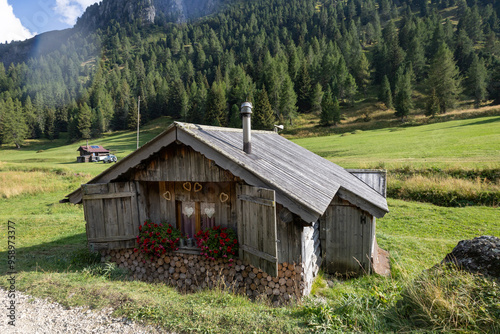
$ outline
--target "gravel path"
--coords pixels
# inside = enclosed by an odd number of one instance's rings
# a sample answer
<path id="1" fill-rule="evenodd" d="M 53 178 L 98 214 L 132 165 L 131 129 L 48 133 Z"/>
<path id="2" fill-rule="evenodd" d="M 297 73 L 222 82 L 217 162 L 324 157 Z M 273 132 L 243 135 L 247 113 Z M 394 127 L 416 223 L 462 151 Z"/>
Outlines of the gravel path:
<path id="1" fill-rule="evenodd" d="M 6 290 L 0 288 L 0 305 L 1 309 L 0 314 L 1 319 L 0 324 L 0 333 L 10 333 L 29 334 L 48 333 L 52 334 L 59 333 L 128 333 L 132 334 L 147 333 L 166 333 L 165 331 L 149 326 L 145 326 L 123 318 L 113 318 L 111 315 L 113 309 L 107 309 L 95 311 L 79 307 L 69 309 L 57 303 L 51 302 L 45 299 L 35 298 L 16 291 L 16 316 L 15 327 L 8 324 L 9 319 L 7 307 L 11 304 Z"/>

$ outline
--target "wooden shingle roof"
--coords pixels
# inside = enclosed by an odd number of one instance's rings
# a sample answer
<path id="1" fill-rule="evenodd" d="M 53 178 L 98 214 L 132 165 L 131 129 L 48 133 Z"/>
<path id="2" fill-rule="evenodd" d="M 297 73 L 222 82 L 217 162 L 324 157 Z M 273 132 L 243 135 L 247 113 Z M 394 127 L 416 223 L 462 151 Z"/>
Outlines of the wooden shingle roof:
<path id="1" fill-rule="evenodd" d="M 336 194 L 377 217 L 383 216 L 388 210 L 386 199 L 373 189 L 341 167 L 284 138 L 275 132 L 252 130 L 252 154 L 247 154 L 242 150 L 243 138 L 241 129 L 216 127 L 175 122 L 168 129 L 148 143 L 93 179 L 88 183 L 104 183 L 112 181 L 166 146 L 176 141 L 191 147 L 234 175 L 239 177 L 251 185 L 273 189 L 276 193 L 276 201 L 298 215 L 307 222 L 315 221 L 323 214 Z M 81 194 L 78 190 L 66 196 L 74 203 L 81 201 Z"/>

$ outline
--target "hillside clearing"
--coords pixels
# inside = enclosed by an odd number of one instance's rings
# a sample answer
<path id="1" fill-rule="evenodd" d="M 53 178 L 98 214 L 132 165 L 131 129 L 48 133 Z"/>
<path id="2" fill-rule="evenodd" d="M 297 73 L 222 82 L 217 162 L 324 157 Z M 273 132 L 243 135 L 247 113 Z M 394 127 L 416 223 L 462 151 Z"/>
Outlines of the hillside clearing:
<path id="1" fill-rule="evenodd" d="M 376 167 L 389 168 L 400 168 L 405 166 L 450 168 L 455 167 L 465 169 L 498 167 L 500 154 L 500 136 L 498 130 L 500 126 L 500 116 L 495 116 L 445 122 L 413 127 L 393 128 L 364 131 L 358 131 L 349 135 L 334 135 L 318 137 L 291 139 L 296 143 L 346 168 L 372 168 Z"/>

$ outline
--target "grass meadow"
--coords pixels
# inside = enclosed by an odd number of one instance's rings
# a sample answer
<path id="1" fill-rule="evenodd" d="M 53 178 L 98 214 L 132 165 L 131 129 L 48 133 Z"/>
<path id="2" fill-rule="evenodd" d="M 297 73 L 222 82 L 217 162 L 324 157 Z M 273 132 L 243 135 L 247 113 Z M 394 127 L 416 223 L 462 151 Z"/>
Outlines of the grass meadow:
<path id="1" fill-rule="evenodd" d="M 111 265 L 101 266 L 86 249 L 85 223 L 82 206 L 58 203 L 64 196 L 109 166 L 101 163 L 76 164 L 76 149 L 82 142 L 66 145 L 64 138 L 54 141 L 31 141 L 23 149 L 0 148 L 0 285 L 7 287 L 7 221 L 16 222 L 16 251 L 17 289 L 39 297 L 47 297 L 68 306 L 84 306 L 90 308 L 114 307 L 116 315 L 155 324 L 175 332 L 230 333 L 405 332 L 500 332 L 499 283 L 482 277 L 445 269 L 427 270 L 440 262 L 460 240 L 482 235 L 500 236 L 500 214 L 498 205 L 475 205 L 449 206 L 392 198 L 388 199 L 390 213 L 377 221 L 377 240 L 379 245 L 391 253 L 392 277 L 366 276 L 346 280 L 321 273 L 316 280 L 310 297 L 285 307 L 273 307 L 265 301 L 254 301 L 219 290 L 205 291 L 193 294 L 182 294 L 167 285 L 127 281 L 122 270 Z M 297 143 L 345 167 L 354 168 L 385 167 L 389 172 L 389 181 L 403 186 L 412 182 L 425 183 L 414 179 L 420 176 L 439 184 L 444 177 L 459 180 L 482 179 L 487 192 L 498 192 L 498 179 L 495 175 L 500 163 L 500 117 L 495 116 L 410 127 L 363 131 L 348 135 L 293 139 Z M 135 149 L 135 134 L 127 132 L 106 135 L 92 144 L 103 144 L 121 159 Z M 142 144 L 169 126 L 169 118 L 145 127 Z M 463 187 L 463 183 L 457 183 L 449 192 Z"/>

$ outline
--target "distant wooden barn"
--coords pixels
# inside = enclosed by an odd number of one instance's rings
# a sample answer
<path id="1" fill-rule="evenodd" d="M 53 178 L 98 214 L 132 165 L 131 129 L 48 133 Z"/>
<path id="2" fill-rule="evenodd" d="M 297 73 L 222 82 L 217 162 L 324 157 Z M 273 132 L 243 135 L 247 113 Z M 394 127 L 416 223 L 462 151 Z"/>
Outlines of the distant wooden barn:
<path id="1" fill-rule="evenodd" d="M 97 161 L 99 157 L 104 156 L 110 155 L 110 151 L 104 148 L 100 145 L 83 145 L 85 146 L 81 146 L 76 150 L 80 152 L 80 156 L 77 157 L 77 162 L 88 162 Z"/>
<path id="2" fill-rule="evenodd" d="M 377 258 L 375 235 L 376 218 L 384 216 L 388 209 L 385 197 L 385 174 L 374 171 L 348 171 L 284 138 L 275 132 L 250 130 L 249 124 L 245 130 L 175 122 L 161 134 L 69 195 L 67 201 L 84 204 L 88 243 L 95 249 L 122 249 L 134 247 L 139 225 L 147 219 L 170 222 L 189 235 L 208 226 L 219 225 L 230 227 L 237 231 L 241 259 L 273 276 L 278 275 L 278 267 L 285 263 L 301 264 L 304 293 L 309 293 L 312 280 L 321 265 L 329 272 L 370 272 Z"/>

